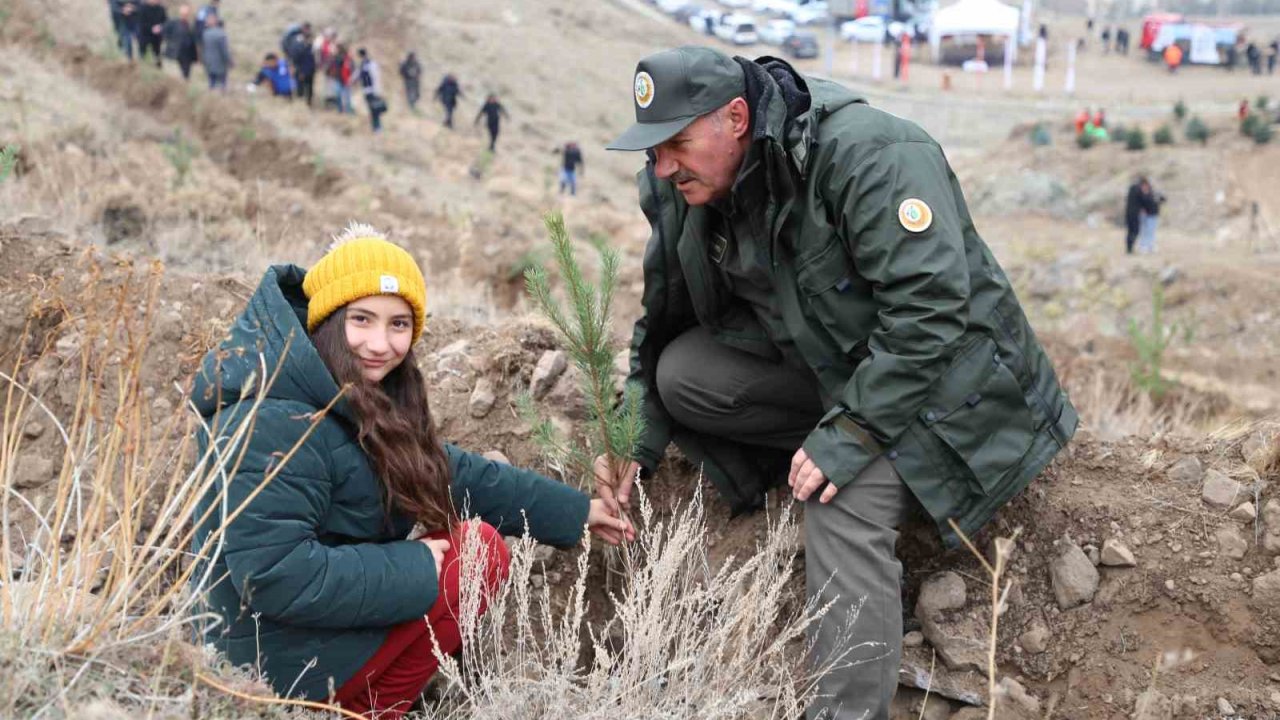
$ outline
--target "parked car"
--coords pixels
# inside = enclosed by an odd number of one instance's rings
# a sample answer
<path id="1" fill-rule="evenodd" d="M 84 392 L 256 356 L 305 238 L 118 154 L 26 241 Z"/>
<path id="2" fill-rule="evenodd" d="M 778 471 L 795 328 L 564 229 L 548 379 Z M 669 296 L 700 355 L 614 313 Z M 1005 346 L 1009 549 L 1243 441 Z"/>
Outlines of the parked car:
<path id="1" fill-rule="evenodd" d="M 671 15 L 684 6 L 688 5 L 688 0 L 656 0 L 656 7 L 662 12 L 666 14 Z"/>
<path id="2" fill-rule="evenodd" d="M 720 4 L 726 7 L 734 9 L 739 9 L 748 8 L 751 4 L 752 0 L 718 0 Z"/>
<path id="3" fill-rule="evenodd" d="M 817 36 L 813 31 L 801 30 L 793 33 L 782 43 L 783 50 L 794 59 L 809 59 L 818 57 L 819 51 Z"/>
<path id="4" fill-rule="evenodd" d="M 725 41 L 737 45 L 750 45 L 758 42 L 758 36 L 753 19 L 744 15 L 728 15 L 723 17 L 715 29 L 716 36 Z"/>
<path id="5" fill-rule="evenodd" d="M 758 35 L 761 42 L 772 45 L 782 45 L 796 30 L 795 23 L 789 20 L 781 19 L 775 19 L 767 22 L 758 28 Z"/>
<path id="6" fill-rule="evenodd" d="M 798 6 L 795 0 L 754 0 L 752 7 L 753 11 L 759 14 L 767 14 L 782 17 L 788 17 Z"/>
<path id="7" fill-rule="evenodd" d="M 715 26 L 719 23 L 722 12 L 715 10 L 702 10 L 701 12 L 691 15 L 688 19 L 689 27 L 700 34 L 713 35 Z"/>
<path id="8" fill-rule="evenodd" d="M 888 37 L 885 19 L 881 16 L 872 16 L 868 15 L 856 20 L 843 23 L 838 31 L 842 40 L 874 43 L 883 41 Z"/>
<path id="9" fill-rule="evenodd" d="M 823 0 L 811 0 L 808 2 L 798 3 L 796 7 L 789 11 L 789 17 L 798 25 L 812 24 L 826 21 L 829 17 L 828 3 Z"/>

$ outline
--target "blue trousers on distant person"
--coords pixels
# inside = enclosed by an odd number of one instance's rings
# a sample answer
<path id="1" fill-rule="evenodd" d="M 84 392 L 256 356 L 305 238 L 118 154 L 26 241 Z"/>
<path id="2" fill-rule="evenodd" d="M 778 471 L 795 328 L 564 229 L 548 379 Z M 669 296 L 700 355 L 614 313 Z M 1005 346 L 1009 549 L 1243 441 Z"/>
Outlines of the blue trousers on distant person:
<path id="1" fill-rule="evenodd" d="M 576 196 L 576 171 L 562 168 L 560 173 L 559 186 L 560 193 L 563 194 L 567 188 L 571 196 Z"/>
<path id="2" fill-rule="evenodd" d="M 220 90 L 225 91 L 227 86 L 227 77 L 226 73 L 212 73 L 208 73 L 209 89 L 212 90 Z"/>
<path id="3" fill-rule="evenodd" d="M 1140 228 L 1138 242 L 1138 248 L 1140 253 L 1145 254 L 1151 254 L 1155 252 L 1156 238 L 1156 231 L 1158 223 L 1158 215 L 1143 215 L 1140 221 Z"/>
<path id="4" fill-rule="evenodd" d="M 124 14 L 112 14 L 114 30 L 117 36 L 117 44 L 121 54 L 130 59 L 134 58 L 133 48 L 136 36 L 136 30 L 128 20 Z"/>

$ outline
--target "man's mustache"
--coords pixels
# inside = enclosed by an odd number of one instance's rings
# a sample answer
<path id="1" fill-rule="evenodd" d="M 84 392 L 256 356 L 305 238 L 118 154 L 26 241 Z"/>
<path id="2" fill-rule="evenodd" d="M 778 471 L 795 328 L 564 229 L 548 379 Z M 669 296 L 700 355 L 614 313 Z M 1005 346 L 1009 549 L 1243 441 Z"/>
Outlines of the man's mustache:
<path id="1" fill-rule="evenodd" d="M 682 170 L 675 173 L 670 177 L 670 181 L 677 184 L 688 181 L 698 180 L 698 177 L 692 173 L 685 170 Z"/>

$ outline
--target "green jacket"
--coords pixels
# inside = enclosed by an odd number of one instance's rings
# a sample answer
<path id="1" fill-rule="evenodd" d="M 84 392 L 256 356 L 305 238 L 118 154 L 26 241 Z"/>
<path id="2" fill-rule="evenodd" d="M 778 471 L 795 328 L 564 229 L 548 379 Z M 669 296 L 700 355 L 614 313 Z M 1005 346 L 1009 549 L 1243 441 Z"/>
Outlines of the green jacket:
<path id="1" fill-rule="evenodd" d="M 784 324 L 833 405 L 808 436 L 803 446 L 830 481 L 843 488 L 880 454 L 886 455 L 952 546 L 959 541 L 946 522 L 951 517 L 971 535 L 1002 505 L 1024 488 L 1074 434 L 1078 420 L 998 263 L 974 227 L 958 183 L 938 144 L 916 125 L 875 109 L 836 83 L 802 77 L 783 61 L 763 57 L 758 63 L 738 59 L 746 72 L 753 131 L 770 193 L 765 215 L 772 278 Z M 709 208 L 688 206 L 672 183 L 656 179 L 651 163 L 638 175 L 641 206 L 653 229 L 644 257 L 644 313 L 633 328 L 631 377 L 645 388 L 648 429 L 636 458 L 652 470 L 673 438 L 704 463 L 705 471 L 738 512 L 757 506 L 772 482 L 750 449 L 728 439 L 699 435 L 677 425 L 664 408 L 654 383 L 657 360 L 668 341 L 698 323 L 724 344 L 774 360 L 781 356 L 749 309 L 733 301 L 707 254 Z M 899 219 L 899 207 L 908 199 L 922 200 L 933 212 L 927 228 Z"/>
<path id="2" fill-rule="evenodd" d="M 341 401 L 317 425 L 285 467 L 230 524 L 211 566 L 205 562 L 194 577 L 210 577 L 207 605 L 223 621 L 206 629 L 206 636 L 236 664 L 259 664 L 278 692 L 319 700 L 347 681 L 377 651 L 391 626 L 424 616 L 437 599 L 438 585 L 432 554 L 425 544 L 405 539 L 414 523 L 408 515 L 385 512 L 379 481 L 357 439 L 351 408 Z M 311 424 L 309 414 L 327 406 L 339 389 L 304 330 L 307 303 L 302 291 L 303 270 L 295 266 L 272 266 L 224 342 L 205 358 L 191 396 L 228 460 L 222 466 L 241 465 L 226 482 L 225 512 L 234 512 L 263 480 L 264 473 L 298 442 Z M 522 535 L 527 518 L 529 533 L 543 543 L 567 547 L 579 541 L 588 514 L 589 498 L 576 490 L 533 473 L 490 461 L 447 445 L 453 505 L 488 522 L 504 534 Z M 261 380 L 259 353 L 263 354 L 268 374 L 280 368 L 258 410 L 248 442 L 232 447 L 228 436 L 250 412 Z M 198 513 L 214 507 L 214 515 L 199 526 L 193 545 L 198 552 L 220 522 L 222 481 L 204 497 Z M 221 466 L 213 458 L 203 459 L 210 440 L 203 431 L 198 438 L 203 468 Z"/>

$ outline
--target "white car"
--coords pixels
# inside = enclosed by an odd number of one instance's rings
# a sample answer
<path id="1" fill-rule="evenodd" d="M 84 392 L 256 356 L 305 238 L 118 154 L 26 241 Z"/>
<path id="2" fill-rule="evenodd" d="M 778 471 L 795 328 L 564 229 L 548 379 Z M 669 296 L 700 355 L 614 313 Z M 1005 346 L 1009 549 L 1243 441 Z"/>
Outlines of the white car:
<path id="1" fill-rule="evenodd" d="M 818 0 L 814 0 L 809 2 L 800 4 L 789 12 L 789 18 L 798 25 L 806 25 L 826 21 L 829 16 L 828 4 L 824 1 Z"/>
<path id="2" fill-rule="evenodd" d="M 656 7 L 665 14 L 669 15 L 673 14 L 682 7 L 688 4 L 688 0 L 656 0 Z"/>
<path id="3" fill-rule="evenodd" d="M 789 20 L 781 19 L 771 20 L 759 27 L 758 32 L 759 40 L 764 43 L 772 45 L 782 45 L 796 31 L 796 27 L 795 23 Z"/>
<path id="4" fill-rule="evenodd" d="M 882 16 L 865 16 L 856 20 L 843 23 L 839 29 L 841 40 L 852 41 L 875 43 L 885 41 L 887 30 L 885 20 Z"/>
<path id="5" fill-rule="evenodd" d="M 788 17 L 798 6 L 794 0 L 754 0 L 752 7 L 753 11 L 759 14 L 764 14 L 775 15 L 781 17 Z"/>
<path id="6" fill-rule="evenodd" d="M 750 7 L 752 0 L 718 0 L 720 4 L 728 8 L 739 9 Z"/>
<path id="7" fill-rule="evenodd" d="M 740 15 L 729 15 L 721 19 L 715 30 L 715 35 L 725 41 L 735 45 L 751 45 L 759 40 L 753 19 L 748 16 Z"/>

